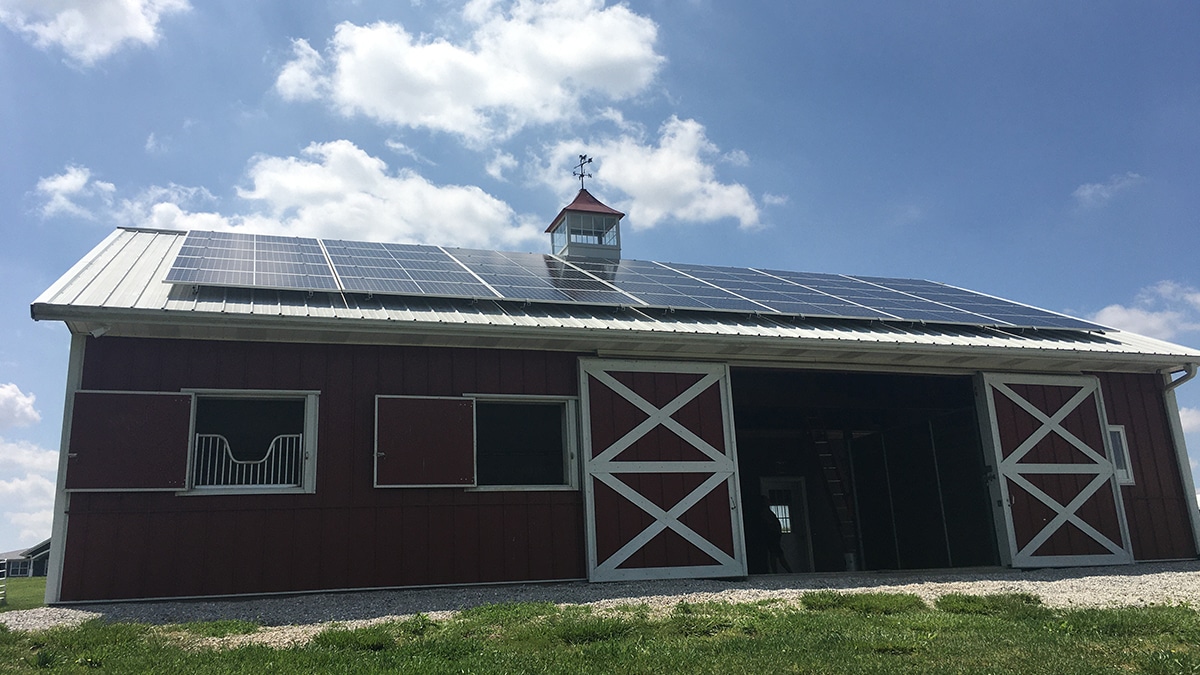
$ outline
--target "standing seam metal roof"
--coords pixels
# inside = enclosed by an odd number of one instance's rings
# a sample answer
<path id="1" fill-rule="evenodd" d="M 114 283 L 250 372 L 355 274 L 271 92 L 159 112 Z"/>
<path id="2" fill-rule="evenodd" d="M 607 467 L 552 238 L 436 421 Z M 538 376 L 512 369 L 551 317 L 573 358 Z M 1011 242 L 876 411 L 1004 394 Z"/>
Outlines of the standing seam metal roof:
<path id="1" fill-rule="evenodd" d="M 857 348 L 958 350 L 970 348 L 1076 354 L 1083 359 L 1138 357 L 1171 366 L 1200 362 L 1200 351 L 1118 330 L 1102 334 L 1065 330 L 1010 330 L 986 327 L 784 317 L 695 311 L 669 311 L 573 305 L 525 304 L 493 299 L 464 300 L 341 293 L 182 286 L 163 282 L 187 232 L 118 228 L 32 304 L 34 319 L 125 323 L 172 322 L 187 324 L 239 321 L 269 322 L 298 329 L 331 322 L 360 331 L 396 331 L 408 328 L 486 328 L 492 330 L 536 330 L 547 335 L 584 332 L 595 336 L 633 334 L 737 340 L 780 341 L 802 347 L 854 344 Z"/>

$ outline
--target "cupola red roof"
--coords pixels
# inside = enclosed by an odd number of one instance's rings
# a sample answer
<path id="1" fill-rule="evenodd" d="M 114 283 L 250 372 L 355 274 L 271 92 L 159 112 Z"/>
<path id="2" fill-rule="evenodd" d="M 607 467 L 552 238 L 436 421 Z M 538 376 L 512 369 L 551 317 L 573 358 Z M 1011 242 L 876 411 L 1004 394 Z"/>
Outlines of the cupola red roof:
<path id="1" fill-rule="evenodd" d="M 602 203 L 592 195 L 585 189 L 581 189 L 572 203 L 563 208 L 555 218 L 551 221 L 551 225 L 547 228 L 546 232 L 551 232 L 555 224 L 559 222 L 563 215 L 568 211 L 574 211 L 615 215 L 619 218 L 623 218 L 625 214 L 610 207 Z"/>

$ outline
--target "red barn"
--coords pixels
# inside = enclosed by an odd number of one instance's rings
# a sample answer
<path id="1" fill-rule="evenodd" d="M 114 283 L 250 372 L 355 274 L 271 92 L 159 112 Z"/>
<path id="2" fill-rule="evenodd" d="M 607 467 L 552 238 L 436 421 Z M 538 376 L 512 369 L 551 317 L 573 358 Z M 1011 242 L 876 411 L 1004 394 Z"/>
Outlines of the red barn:
<path id="1" fill-rule="evenodd" d="M 554 580 L 737 577 L 757 573 L 1007 565 L 1025 567 L 1106 564 L 1197 557 L 1197 508 L 1173 388 L 1194 374 L 1200 352 L 935 282 L 642 262 L 619 258 L 618 214 L 583 192 L 552 224 L 553 256 L 223 233 L 121 229 L 114 232 L 32 304 L 34 319 L 65 321 L 73 333 L 47 600 L 57 602 Z"/>

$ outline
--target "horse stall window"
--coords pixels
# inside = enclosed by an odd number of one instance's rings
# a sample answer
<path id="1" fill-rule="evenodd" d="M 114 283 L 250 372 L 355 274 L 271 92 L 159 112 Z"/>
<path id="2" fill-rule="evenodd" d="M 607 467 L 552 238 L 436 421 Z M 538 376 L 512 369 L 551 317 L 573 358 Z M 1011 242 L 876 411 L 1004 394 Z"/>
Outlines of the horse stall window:
<path id="1" fill-rule="evenodd" d="M 190 480 L 190 487 L 196 491 L 270 491 L 313 492 L 312 472 L 315 456 L 316 395 L 197 395 L 196 402 Z"/>
<path id="2" fill-rule="evenodd" d="M 802 503 L 789 508 L 793 532 L 783 534 L 783 547 L 811 551 L 811 564 L 801 560 L 798 568 L 819 571 L 941 568 L 992 565 L 999 562 L 988 488 L 985 458 L 980 438 L 971 377 L 736 369 L 731 372 L 742 501 L 759 499 L 773 506 L 781 501 L 770 493 L 786 482 L 805 486 Z M 771 570 L 767 544 L 756 541 L 752 522 L 746 525 L 749 572 L 762 573 Z M 806 515 L 807 531 L 793 522 L 801 509 Z"/>
<path id="3" fill-rule="evenodd" d="M 501 401 L 477 399 L 475 407 L 477 484 L 481 487 L 573 487 L 575 470 L 574 425 L 569 401 Z"/>

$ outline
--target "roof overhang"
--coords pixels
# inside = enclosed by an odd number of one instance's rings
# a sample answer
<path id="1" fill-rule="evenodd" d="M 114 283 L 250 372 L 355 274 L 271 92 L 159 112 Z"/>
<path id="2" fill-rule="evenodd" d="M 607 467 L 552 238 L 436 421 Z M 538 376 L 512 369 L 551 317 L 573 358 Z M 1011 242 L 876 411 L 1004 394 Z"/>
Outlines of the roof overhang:
<path id="1" fill-rule="evenodd" d="M 1200 362 L 1198 356 L 1101 351 L 1063 347 L 909 343 L 852 337 L 780 337 L 662 330 L 658 325 L 647 329 L 552 326 L 541 324 L 497 326 L 492 323 L 461 321 L 419 321 L 362 319 L 233 315 L 211 316 L 199 313 L 172 313 L 148 310 L 92 311 L 82 308 L 34 305 L 35 319 L 64 321 L 72 332 L 104 339 L 113 337 L 460 347 L 550 350 L 636 358 L 710 360 L 739 364 L 767 364 L 798 367 L 850 369 L 874 368 L 961 373 L 983 371 L 1042 372 L 1114 371 L 1119 372 L 1178 372 Z"/>

